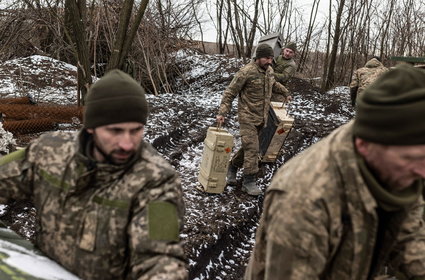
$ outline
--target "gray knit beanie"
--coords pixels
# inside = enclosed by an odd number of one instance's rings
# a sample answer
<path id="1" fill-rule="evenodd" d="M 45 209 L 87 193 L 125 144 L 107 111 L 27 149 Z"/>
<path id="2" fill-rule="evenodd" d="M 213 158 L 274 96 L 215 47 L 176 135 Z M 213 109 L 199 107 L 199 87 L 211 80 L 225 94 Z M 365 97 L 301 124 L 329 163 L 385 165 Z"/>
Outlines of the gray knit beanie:
<path id="1" fill-rule="evenodd" d="M 109 72 L 96 82 L 89 90 L 86 99 L 84 117 L 84 128 L 94 128 L 105 125 L 126 122 L 138 122 L 146 124 L 148 115 L 148 104 L 145 97 L 145 91 L 141 85 L 130 76 L 120 70 L 114 69 Z"/>

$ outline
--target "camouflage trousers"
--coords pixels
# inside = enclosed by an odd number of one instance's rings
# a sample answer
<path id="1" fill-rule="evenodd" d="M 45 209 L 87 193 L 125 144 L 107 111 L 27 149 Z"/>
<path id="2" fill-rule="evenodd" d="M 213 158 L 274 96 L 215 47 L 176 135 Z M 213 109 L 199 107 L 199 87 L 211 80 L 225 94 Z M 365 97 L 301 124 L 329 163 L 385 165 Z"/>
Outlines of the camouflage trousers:
<path id="1" fill-rule="evenodd" d="M 234 155 L 231 160 L 231 164 L 236 167 L 241 168 L 243 167 L 243 175 L 250 175 L 257 174 L 259 170 L 258 164 L 259 148 L 259 134 L 264 124 L 256 125 L 245 123 L 240 123 L 240 131 L 242 146 Z"/>

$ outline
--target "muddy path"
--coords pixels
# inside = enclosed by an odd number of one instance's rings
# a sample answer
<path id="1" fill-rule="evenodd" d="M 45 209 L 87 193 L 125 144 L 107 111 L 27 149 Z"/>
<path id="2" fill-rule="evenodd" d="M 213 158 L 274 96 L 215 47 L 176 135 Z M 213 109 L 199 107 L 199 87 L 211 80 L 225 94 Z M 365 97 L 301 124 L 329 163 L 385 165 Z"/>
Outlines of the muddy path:
<path id="1" fill-rule="evenodd" d="M 234 187 L 227 187 L 222 194 L 209 194 L 199 190 L 200 185 L 197 179 L 202 153 L 204 141 L 208 127 L 215 125 L 215 119 L 222 92 L 242 63 L 222 57 L 208 57 L 215 66 L 215 70 L 184 82 L 177 93 L 147 97 L 150 107 L 150 114 L 145 131 L 145 139 L 153 145 L 175 168 L 180 173 L 186 207 L 183 229 L 181 235 L 189 262 L 190 279 L 242 279 L 243 274 L 255 241 L 255 233 L 261 213 L 264 196 L 252 197 L 241 191 L 241 181 Z M 348 91 L 343 89 L 324 93 L 302 79 L 293 79 L 288 86 L 293 93 L 293 101 L 288 106 L 288 111 L 295 120 L 293 128 L 284 145 L 284 150 L 275 163 L 261 165 L 258 182 L 264 193 L 277 169 L 306 148 L 328 135 L 333 129 L 350 120 L 354 115 L 350 104 Z M 27 239 L 34 240 L 36 234 L 35 227 L 35 213 L 30 201 L 10 203 L 0 214 L 3 221 Z M 238 133 L 239 126 L 236 117 L 236 100 L 234 106 L 224 127 L 234 136 L 235 150 L 240 147 L 240 139 Z M 28 142 L 39 134 L 20 136 L 17 140 L 18 146 L 25 146 Z M 197 68 L 192 62 L 190 69 Z"/>
<path id="2" fill-rule="evenodd" d="M 159 103 L 155 103 L 153 114 L 162 113 L 150 121 L 173 127 L 168 133 L 160 135 L 156 132 L 149 130 L 149 134 L 156 149 L 162 153 L 181 174 L 183 187 L 185 192 L 186 210 L 186 218 L 182 236 L 185 241 L 185 247 L 190 263 L 190 279 L 242 279 L 247 262 L 255 240 L 255 232 L 262 209 L 263 195 L 252 197 L 241 192 L 241 180 L 236 187 L 227 187 L 222 194 L 209 194 L 198 190 L 199 186 L 197 179 L 202 152 L 203 143 L 208 127 L 215 125 L 214 120 L 220 98 L 219 94 L 211 100 L 210 105 L 201 104 L 194 100 L 192 95 L 184 96 L 175 96 Z M 294 156 L 330 133 L 333 129 L 346 122 L 353 117 L 353 111 L 349 104 L 348 95 L 339 93 L 322 93 L 305 81 L 300 79 L 294 79 L 290 86 L 293 93 L 294 101 L 290 104 L 288 109 L 295 118 L 294 126 L 285 143 L 284 150 L 275 163 L 261 164 L 258 181 L 264 191 L 270 183 L 272 177 L 279 167 Z M 233 110 L 225 128 L 234 135 L 236 148 L 240 148 L 240 140 L 238 134 L 238 124 L 236 118 L 236 110 Z"/>
<path id="3" fill-rule="evenodd" d="M 223 194 L 209 194 L 199 190 L 200 185 L 197 180 L 204 141 L 208 127 L 215 125 L 214 121 L 220 96 L 219 92 L 207 102 L 200 102 L 192 95 L 175 95 L 156 97 L 150 97 L 151 115 L 146 131 L 146 139 L 180 172 L 186 206 L 185 225 L 181 236 L 185 243 L 185 248 L 189 261 L 190 279 L 242 279 L 255 239 L 255 233 L 262 210 L 263 195 L 252 197 L 241 191 L 241 181 L 234 187 L 227 187 Z M 294 126 L 285 143 L 283 152 L 275 163 L 261 164 L 258 181 L 262 190 L 265 190 L 270 183 L 272 177 L 279 167 L 306 148 L 328 134 L 335 128 L 351 119 L 353 114 L 347 95 L 322 93 L 304 81 L 295 79 L 291 85 L 294 100 L 289 106 L 288 110 L 295 119 Z M 30 201 L 11 203 L 2 219 L 10 224 L 13 229 L 28 239 L 33 240 L 35 235 L 35 212 L 30 203 Z M 236 110 L 233 110 L 225 128 L 234 135 L 236 148 L 240 147 Z"/>

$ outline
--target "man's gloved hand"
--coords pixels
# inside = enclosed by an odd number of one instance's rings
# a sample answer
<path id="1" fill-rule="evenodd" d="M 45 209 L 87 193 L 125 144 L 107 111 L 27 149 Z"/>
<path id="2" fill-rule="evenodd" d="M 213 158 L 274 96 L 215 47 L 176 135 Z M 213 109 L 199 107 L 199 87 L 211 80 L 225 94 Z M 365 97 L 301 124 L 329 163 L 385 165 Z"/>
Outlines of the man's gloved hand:
<path id="1" fill-rule="evenodd" d="M 220 115 L 217 115 L 216 118 L 217 123 L 221 124 L 219 125 L 223 124 L 225 119 L 224 116 Z"/>
<path id="2" fill-rule="evenodd" d="M 288 103 L 292 101 L 293 100 L 292 96 L 287 96 L 286 99 L 286 103 Z"/>

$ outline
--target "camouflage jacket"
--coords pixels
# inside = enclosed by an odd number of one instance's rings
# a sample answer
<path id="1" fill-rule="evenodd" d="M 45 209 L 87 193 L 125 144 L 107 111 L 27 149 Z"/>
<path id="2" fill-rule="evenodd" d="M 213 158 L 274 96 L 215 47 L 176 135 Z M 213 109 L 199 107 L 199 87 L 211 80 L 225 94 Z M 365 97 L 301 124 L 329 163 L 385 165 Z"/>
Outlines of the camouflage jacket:
<path id="1" fill-rule="evenodd" d="M 174 169 L 147 143 L 143 142 L 140 151 L 131 163 L 125 167 L 92 161 L 81 152 L 86 145 L 86 132 L 57 132 L 45 134 L 35 141 L 25 150 L 20 150 L 0 159 L 0 197 L 3 203 L 8 199 L 32 199 L 37 211 L 37 228 L 36 245 L 48 256 L 83 279 L 150 279 L 187 279 L 186 262 L 182 245 L 179 241 L 179 230 L 184 212 L 180 180 Z"/>
<path id="2" fill-rule="evenodd" d="M 276 60 L 275 62 L 274 69 L 274 74 L 276 81 L 277 81 L 284 85 L 293 77 L 296 71 L 296 65 L 295 61 L 291 58 L 292 59 L 286 59 L 281 55 L 279 55 Z"/>
<path id="3" fill-rule="evenodd" d="M 286 98 L 289 94 L 288 90 L 274 79 L 273 74 L 273 70 L 270 66 L 266 71 L 260 67 L 253 61 L 240 69 L 224 92 L 221 102 L 218 114 L 225 116 L 229 113 L 233 101 L 236 96 L 238 96 L 238 117 L 240 123 L 248 123 L 256 125 L 267 123 L 267 118 L 271 100 L 273 94 L 277 94 Z"/>
<path id="4" fill-rule="evenodd" d="M 285 275 L 286 280 L 330 279 L 335 280 L 346 279 L 367 280 L 375 247 L 378 222 L 376 210 L 377 204 L 365 183 L 357 165 L 353 140 L 352 122 L 338 129 L 323 140 L 309 148 L 283 166 L 275 175 L 265 197 L 263 212 L 256 235 L 256 244 L 246 271 L 245 279 L 253 280 L 266 279 L 282 279 L 280 275 Z M 389 219 L 378 257 L 378 263 L 373 269 L 373 275 L 382 275 L 384 271 L 384 263 L 395 270 L 401 271 L 408 277 L 420 276 L 414 279 L 425 279 L 425 228 L 422 218 L 423 210 L 423 199 L 421 195 L 416 204 L 403 211 L 397 212 Z"/>
<path id="5" fill-rule="evenodd" d="M 352 80 L 350 84 L 350 88 L 358 87 L 357 94 L 357 98 L 365 88 L 371 84 L 382 74 L 389 70 L 382 63 L 375 58 L 370 59 L 372 60 L 367 61 L 364 67 L 358 69 L 353 73 Z"/>

